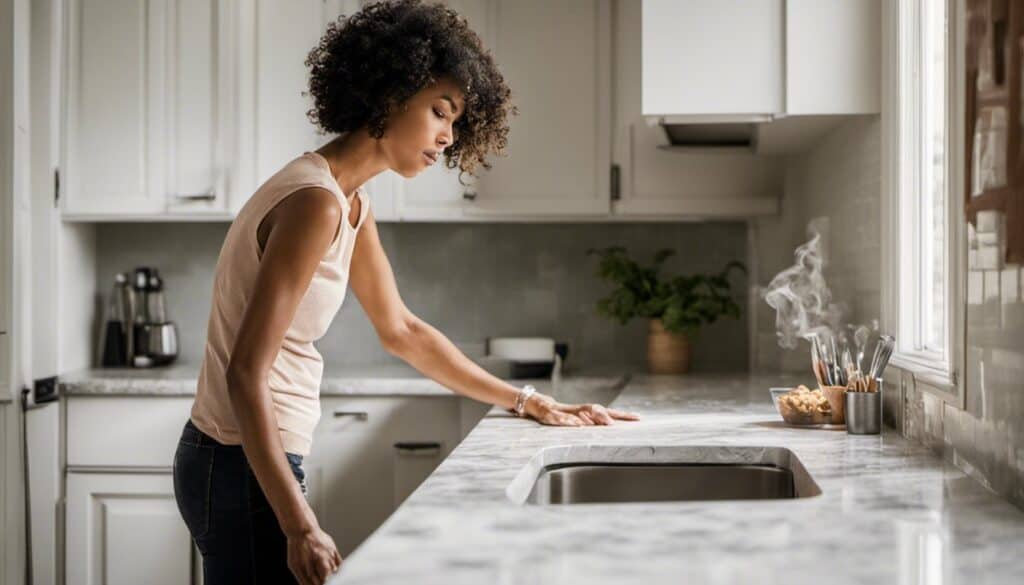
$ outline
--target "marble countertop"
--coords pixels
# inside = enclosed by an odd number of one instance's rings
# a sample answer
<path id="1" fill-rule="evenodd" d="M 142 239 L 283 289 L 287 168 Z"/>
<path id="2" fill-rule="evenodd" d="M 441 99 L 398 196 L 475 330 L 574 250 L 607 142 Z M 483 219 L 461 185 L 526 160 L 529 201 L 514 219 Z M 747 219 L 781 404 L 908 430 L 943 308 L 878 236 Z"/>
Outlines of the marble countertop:
<path id="1" fill-rule="evenodd" d="M 63 374 L 59 378 L 60 392 L 65 395 L 105 395 L 168 396 L 195 396 L 199 370 L 199 365 L 173 365 L 159 368 L 92 368 L 73 371 Z M 452 391 L 425 376 L 411 367 L 403 364 L 385 364 L 381 365 L 339 366 L 328 366 L 323 373 L 320 395 L 428 395 L 451 396 Z M 543 382 L 537 380 L 517 379 L 516 384 Z"/>
<path id="2" fill-rule="evenodd" d="M 603 427 L 546 427 L 529 420 L 493 414 L 484 418 L 457 448 L 370 538 L 353 553 L 329 582 L 333 585 L 407 583 L 481 584 L 656 583 L 742 584 L 841 583 L 979 583 L 1024 583 L 1024 513 L 921 446 L 907 441 L 888 428 L 880 435 L 856 436 L 839 429 L 806 429 L 783 426 L 771 403 L 768 388 L 809 381 L 782 376 L 634 376 L 622 385 L 576 383 L 540 389 L 568 402 L 598 401 L 640 413 L 642 420 Z M 691 455 L 703 447 L 783 447 L 792 450 L 823 492 L 818 496 L 785 500 L 607 504 L 540 506 L 520 503 L 529 476 L 548 461 L 592 461 L 599 456 L 635 461 L 670 460 L 684 446 Z"/>

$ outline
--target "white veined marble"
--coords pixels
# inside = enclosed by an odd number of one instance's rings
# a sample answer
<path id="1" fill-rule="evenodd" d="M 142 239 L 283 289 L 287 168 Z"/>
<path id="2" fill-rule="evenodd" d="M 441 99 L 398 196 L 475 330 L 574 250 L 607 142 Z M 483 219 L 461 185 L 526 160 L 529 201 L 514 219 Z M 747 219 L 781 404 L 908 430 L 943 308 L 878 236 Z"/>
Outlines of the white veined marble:
<path id="1" fill-rule="evenodd" d="M 840 429 L 803 429 L 784 426 L 770 402 L 768 388 L 810 380 L 743 376 L 635 376 L 611 405 L 640 413 L 644 420 L 605 427 L 546 427 L 493 410 L 383 526 L 347 559 L 331 584 L 442 583 L 446 584 L 755 583 L 759 584 L 840 583 L 953 584 L 1024 583 L 1024 513 L 921 446 L 904 440 L 888 427 L 882 435 L 853 436 Z M 620 446 L 640 462 L 653 451 L 640 446 L 784 446 L 797 456 L 823 492 L 818 497 L 778 500 L 536 506 L 515 502 L 516 478 L 544 448 L 567 446 L 561 454 Z M 553 391 L 562 401 L 586 401 L 595 396 L 609 396 L 607 384 L 577 386 Z"/>

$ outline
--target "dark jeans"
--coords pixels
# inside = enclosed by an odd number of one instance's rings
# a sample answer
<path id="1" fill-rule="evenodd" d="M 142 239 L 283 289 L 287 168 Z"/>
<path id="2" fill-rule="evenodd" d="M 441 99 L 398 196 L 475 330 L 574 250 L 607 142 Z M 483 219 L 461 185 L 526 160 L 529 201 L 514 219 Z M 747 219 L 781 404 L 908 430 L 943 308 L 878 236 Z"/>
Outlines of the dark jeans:
<path id="1" fill-rule="evenodd" d="M 173 481 L 176 500 L 181 515 L 203 557 L 204 582 L 208 585 L 235 583 L 297 583 L 288 566 L 286 539 L 274 514 L 240 445 L 225 445 L 199 430 L 190 419 L 185 423 L 174 457 Z M 286 453 L 294 475 L 306 494 L 305 474 L 301 466 L 302 455 Z"/>

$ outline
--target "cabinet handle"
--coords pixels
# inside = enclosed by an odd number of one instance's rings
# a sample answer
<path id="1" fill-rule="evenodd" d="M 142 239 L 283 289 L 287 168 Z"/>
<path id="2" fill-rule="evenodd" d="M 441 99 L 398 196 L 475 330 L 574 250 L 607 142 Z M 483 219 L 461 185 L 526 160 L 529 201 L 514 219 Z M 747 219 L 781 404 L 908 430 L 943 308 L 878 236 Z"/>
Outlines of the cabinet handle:
<path id="1" fill-rule="evenodd" d="M 436 456 L 440 454 L 442 445 L 438 442 L 396 442 L 393 447 L 402 454 L 417 456 Z"/>
<path id="2" fill-rule="evenodd" d="M 216 199 L 216 192 L 211 188 L 210 190 L 204 193 L 188 194 L 175 194 L 174 197 L 178 199 L 193 201 L 212 201 Z"/>
<path id="3" fill-rule="evenodd" d="M 364 411 L 354 411 L 336 410 L 332 413 L 335 418 L 346 417 L 352 417 L 358 420 L 363 421 L 368 420 L 368 413 Z"/>
<path id="4" fill-rule="evenodd" d="M 477 198 L 477 193 L 473 191 L 467 191 L 463 193 L 463 198 L 469 201 L 473 201 Z"/>

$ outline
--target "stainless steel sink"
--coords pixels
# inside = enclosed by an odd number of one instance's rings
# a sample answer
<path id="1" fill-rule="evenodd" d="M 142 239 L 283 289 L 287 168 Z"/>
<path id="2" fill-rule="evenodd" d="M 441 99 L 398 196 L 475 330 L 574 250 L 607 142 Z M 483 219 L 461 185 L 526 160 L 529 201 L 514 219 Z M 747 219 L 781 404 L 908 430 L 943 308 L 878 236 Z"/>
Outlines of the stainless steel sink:
<path id="1" fill-rule="evenodd" d="M 656 449 L 664 454 L 672 451 L 680 456 L 654 462 L 618 461 L 567 461 L 570 451 L 544 453 L 531 473 L 527 468 L 509 490 L 510 497 L 525 504 L 545 505 L 598 503 L 659 502 L 784 499 L 816 496 L 822 492 L 792 452 L 783 448 L 728 448 L 724 451 L 708 448 L 686 449 L 669 447 Z M 590 455 L 601 453 L 590 447 Z"/>
<path id="2" fill-rule="evenodd" d="M 796 498 L 792 471 L 771 465 L 714 464 L 568 464 L 546 468 L 538 478 L 527 501 L 536 504 L 553 504 L 719 500 L 765 499 Z"/>

